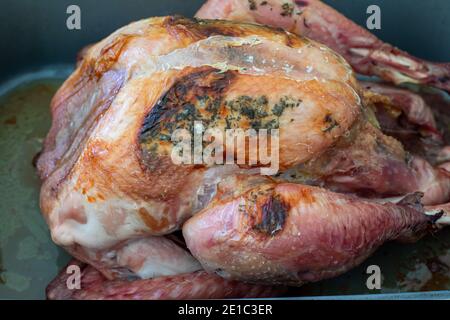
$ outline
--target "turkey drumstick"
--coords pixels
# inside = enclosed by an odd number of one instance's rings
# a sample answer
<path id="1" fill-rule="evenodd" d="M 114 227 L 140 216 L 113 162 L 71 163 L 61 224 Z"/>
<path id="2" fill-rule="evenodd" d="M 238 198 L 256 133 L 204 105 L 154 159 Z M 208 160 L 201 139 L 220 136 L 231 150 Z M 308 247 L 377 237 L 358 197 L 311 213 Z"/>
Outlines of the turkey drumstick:
<path id="1" fill-rule="evenodd" d="M 420 202 L 420 195 L 411 194 L 395 205 L 391 203 L 382 204 L 334 193 L 318 188 L 296 184 L 281 184 L 267 183 L 250 190 L 244 194 L 228 199 L 222 199 L 187 221 L 183 228 L 183 232 L 188 248 L 207 270 L 214 272 L 226 278 L 261 283 L 299 285 L 339 275 L 360 263 L 385 241 L 401 238 L 406 239 L 417 236 L 441 216 L 438 211 L 426 216 Z"/>

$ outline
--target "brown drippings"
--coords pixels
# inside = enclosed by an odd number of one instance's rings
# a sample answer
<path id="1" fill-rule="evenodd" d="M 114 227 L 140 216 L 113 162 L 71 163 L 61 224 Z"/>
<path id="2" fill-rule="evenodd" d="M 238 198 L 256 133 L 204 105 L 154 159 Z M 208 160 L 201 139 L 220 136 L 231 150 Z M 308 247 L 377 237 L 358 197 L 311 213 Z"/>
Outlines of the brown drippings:
<path id="1" fill-rule="evenodd" d="M 8 125 L 15 125 L 17 124 L 17 120 L 16 116 L 13 116 L 9 118 L 4 121 L 5 124 Z"/>
<path id="2" fill-rule="evenodd" d="M 450 266 L 445 263 L 438 258 L 434 257 L 426 260 L 426 264 L 432 275 L 431 279 L 430 279 L 421 287 L 421 291 L 425 291 L 448 290 L 448 284 L 450 281 Z"/>
<path id="3" fill-rule="evenodd" d="M 148 227 L 153 231 L 159 231 L 165 228 L 169 225 L 169 220 L 165 217 L 164 217 L 160 220 L 159 221 L 152 217 L 152 215 L 144 208 L 140 208 L 138 211 L 139 215 L 144 223 Z"/>

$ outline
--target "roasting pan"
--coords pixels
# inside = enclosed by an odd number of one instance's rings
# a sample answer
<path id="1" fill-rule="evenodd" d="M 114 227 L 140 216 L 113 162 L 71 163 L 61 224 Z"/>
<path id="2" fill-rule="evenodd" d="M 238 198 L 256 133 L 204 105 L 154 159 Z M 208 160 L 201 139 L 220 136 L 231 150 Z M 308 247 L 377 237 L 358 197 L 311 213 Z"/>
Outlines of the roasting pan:
<path id="1" fill-rule="evenodd" d="M 151 16 L 174 14 L 192 16 L 204 0 L 99 0 L 93 1 L 69 0 L 0 0 L 0 37 L 1 41 L 0 62 L 0 299 L 44 299 L 46 285 L 68 261 L 68 255 L 52 243 L 46 225 L 41 217 L 38 204 L 39 182 L 33 167 L 33 160 L 50 125 L 49 102 L 57 88 L 73 69 L 75 58 L 79 49 L 90 43 L 98 41 L 120 27 L 132 21 Z M 387 243 L 359 267 L 340 277 L 289 291 L 289 298 L 299 299 L 450 299 L 450 227 L 436 235 L 431 235 L 414 244 Z M 446 0 L 358 0 L 326 1 L 359 24 L 364 25 L 367 17 L 366 8 L 373 3 L 381 8 L 381 30 L 374 30 L 377 36 L 417 56 L 434 61 L 450 61 L 450 2 Z M 367 276 L 366 270 L 369 265 L 379 265 L 383 279 L 381 289 L 369 290 L 366 285 Z M 81 10 L 81 30 L 68 30 L 66 23 L 68 5 L 78 5 Z"/>

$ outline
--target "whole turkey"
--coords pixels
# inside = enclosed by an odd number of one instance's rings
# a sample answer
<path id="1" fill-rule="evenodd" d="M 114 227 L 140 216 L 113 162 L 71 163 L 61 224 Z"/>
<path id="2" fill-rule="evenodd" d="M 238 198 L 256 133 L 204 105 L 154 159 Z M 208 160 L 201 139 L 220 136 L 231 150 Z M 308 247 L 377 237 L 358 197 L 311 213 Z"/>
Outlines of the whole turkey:
<path id="1" fill-rule="evenodd" d="M 73 292 L 65 288 L 65 272 L 48 287 L 48 298 L 134 298 L 141 299 L 255 297 L 281 294 L 285 285 L 297 286 L 338 275 L 359 264 L 384 242 L 395 239 L 409 241 L 417 239 L 427 231 L 448 224 L 448 207 L 450 178 L 443 159 L 434 161 L 404 148 L 401 142 L 389 134 L 389 119 L 403 112 L 408 123 L 429 133 L 439 151 L 445 147 L 426 104 L 420 105 L 421 113 L 397 101 L 387 88 L 358 83 L 350 65 L 339 55 L 324 45 L 282 30 L 259 25 L 227 21 L 161 17 L 138 21 L 120 29 L 105 39 L 83 51 L 76 70 L 57 92 L 51 104 L 53 122 L 37 164 L 42 183 L 40 204 L 53 239 L 77 259 L 74 263 L 83 269 L 82 288 Z M 260 174 L 267 165 L 261 161 L 176 163 L 173 159 L 174 134 L 179 130 L 194 132 L 199 121 L 203 129 L 278 131 L 278 168 L 274 175 Z M 244 143 L 244 161 L 261 146 Z M 241 150 L 237 147 L 223 156 L 223 160 L 237 158 Z M 216 138 L 216 146 L 226 142 Z M 275 140 L 270 140 L 270 147 L 275 148 Z"/>

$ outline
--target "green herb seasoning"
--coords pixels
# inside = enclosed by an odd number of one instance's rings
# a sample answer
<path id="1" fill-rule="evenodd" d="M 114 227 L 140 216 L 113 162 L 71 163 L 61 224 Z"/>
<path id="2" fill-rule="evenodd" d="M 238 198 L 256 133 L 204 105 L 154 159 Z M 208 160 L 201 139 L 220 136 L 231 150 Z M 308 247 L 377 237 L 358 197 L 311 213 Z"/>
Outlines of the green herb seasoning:
<path id="1" fill-rule="evenodd" d="M 277 101 L 271 103 L 266 95 L 251 96 L 247 95 L 241 95 L 227 99 L 221 90 L 229 84 L 230 74 L 211 73 L 206 75 L 201 74 L 204 80 L 208 75 L 213 79 L 208 86 L 192 84 L 187 81 L 182 82 L 168 91 L 154 107 L 146 118 L 142 127 L 139 139 L 147 160 L 157 162 L 160 156 L 169 154 L 172 143 L 173 133 L 178 129 L 184 129 L 194 137 L 194 121 L 200 121 L 204 130 L 216 128 L 223 130 L 232 129 L 252 129 L 257 130 L 264 129 L 268 130 L 280 128 L 280 118 L 287 109 L 292 109 L 300 106 L 301 100 L 288 96 L 284 96 Z M 209 142 L 203 141 L 205 147 Z"/>
<path id="2" fill-rule="evenodd" d="M 272 113 L 278 117 L 282 115 L 285 109 L 289 108 L 291 109 L 300 105 L 301 101 L 301 100 L 290 98 L 292 97 L 284 97 L 280 99 L 280 100 L 272 109 Z"/>
<path id="3" fill-rule="evenodd" d="M 281 7 L 282 11 L 280 15 L 284 17 L 291 17 L 293 13 L 294 9 L 294 7 L 292 3 L 283 3 Z"/>

